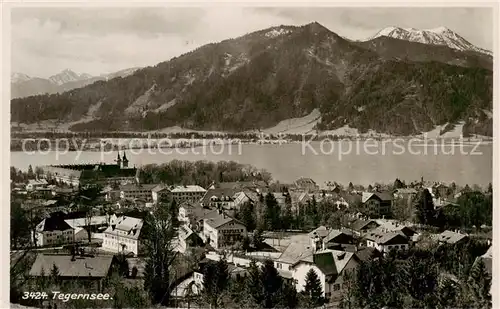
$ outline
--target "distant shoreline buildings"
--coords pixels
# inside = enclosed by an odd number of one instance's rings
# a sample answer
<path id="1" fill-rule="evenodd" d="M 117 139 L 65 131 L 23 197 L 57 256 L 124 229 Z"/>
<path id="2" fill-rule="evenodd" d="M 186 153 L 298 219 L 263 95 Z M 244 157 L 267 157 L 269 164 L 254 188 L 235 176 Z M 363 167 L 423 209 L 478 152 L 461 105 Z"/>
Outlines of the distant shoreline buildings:
<path id="1" fill-rule="evenodd" d="M 130 183 L 134 183 L 138 182 L 137 168 L 128 166 L 129 162 L 124 151 L 122 158 L 120 156 L 120 152 L 118 152 L 116 162 L 115 164 L 108 164 L 102 163 L 59 165 L 54 165 L 42 166 L 43 174 L 45 178 L 51 179 L 77 187 L 84 184 L 91 183 L 97 183 L 105 185 Z"/>

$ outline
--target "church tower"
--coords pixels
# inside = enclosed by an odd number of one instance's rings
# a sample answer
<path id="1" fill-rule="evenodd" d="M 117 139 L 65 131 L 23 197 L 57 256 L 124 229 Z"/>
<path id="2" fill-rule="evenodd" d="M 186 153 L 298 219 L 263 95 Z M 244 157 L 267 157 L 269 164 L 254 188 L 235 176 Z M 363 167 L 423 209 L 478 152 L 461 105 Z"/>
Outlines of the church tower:
<path id="1" fill-rule="evenodd" d="M 125 152 L 124 152 L 122 161 L 123 163 L 123 168 L 128 168 L 128 162 L 129 162 L 126 156 Z"/>
<path id="2" fill-rule="evenodd" d="M 121 166 L 122 161 L 119 154 L 119 150 L 117 154 L 117 159 L 114 161 L 116 162 L 118 167 L 122 167 Z"/>

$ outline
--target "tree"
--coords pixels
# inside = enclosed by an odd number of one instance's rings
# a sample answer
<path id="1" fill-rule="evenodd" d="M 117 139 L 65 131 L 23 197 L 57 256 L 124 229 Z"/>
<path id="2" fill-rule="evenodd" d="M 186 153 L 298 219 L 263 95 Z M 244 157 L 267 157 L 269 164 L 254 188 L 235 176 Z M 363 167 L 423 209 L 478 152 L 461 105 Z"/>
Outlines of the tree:
<path id="1" fill-rule="evenodd" d="M 33 169 L 31 165 L 31 163 L 28 168 L 27 174 L 27 178 L 30 179 L 34 179 L 35 177 L 35 173 L 34 175 Z"/>
<path id="2" fill-rule="evenodd" d="M 292 227 L 293 216 L 292 205 L 292 200 L 290 195 L 287 191 L 287 193 L 285 193 L 285 207 L 284 214 L 282 218 L 282 224 L 284 229 L 288 229 Z"/>
<path id="3" fill-rule="evenodd" d="M 175 235 L 175 231 L 172 219 L 169 213 L 165 213 L 158 209 L 153 214 L 149 214 L 146 218 L 143 231 L 145 237 L 144 242 L 146 254 L 146 261 L 144 279 L 144 287 L 151 297 L 153 304 L 165 304 L 168 300 L 170 292 L 168 288 L 170 274 L 169 269 L 173 262 L 175 256 L 172 250 L 172 241 Z"/>
<path id="4" fill-rule="evenodd" d="M 25 210 L 21 207 L 20 203 L 13 201 L 11 203 L 11 219 L 10 234 L 11 244 L 13 247 L 13 249 L 18 249 L 20 244 L 24 244 L 29 243 L 30 239 L 30 230 L 29 228 L 30 224 L 28 216 Z"/>
<path id="5" fill-rule="evenodd" d="M 411 218 L 412 213 L 411 212 L 412 209 L 411 204 L 412 203 L 411 198 L 397 198 L 393 200 L 392 211 L 393 218 L 397 220 L 404 221 L 405 221 Z"/>
<path id="6" fill-rule="evenodd" d="M 458 198 L 457 202 L 459 206 L 459 213 L 461 221 L 461 225 L 464 227 L 470 227 L 474 226 L 478 229 L 482 224 L 491 225 L 492 223 L 493 207 L 491 195 L 486 195 L 480 192 L 468 192 L 463 194 Z"/>
<path id="7" fill-rule="evenodd" d="M 348 191 L 350 192 L 354 191 L 354 186 L 352 182 L 349 182 L 348 187 Z"/>
<path id="8" fill-rule="evenodd" d="M 228 287 L 229 277 L 228 265 L 225 257 L 216 262 L 211 262 L 206 265 L 203 272 L 204 275 L 203 280 L 203 286 L 202 297 L 207 304 L 213 309 L 217 308 L 221 305 L 221 301 Z"/>
<path id="9" fill-rule="evenodd" d="M 471 293 L 473 299 L 478 308 L 491 308 L 491 296 L 490 291 L 491 289 L 492 279 L 491 275 L 487 272 L 486 267 L 482 259 L 478 259 L 476 263 L 472 267 L 467 284 Z"/>
<path id="10" fill-rule="evenodd" d="M 280 307 L 289 309 L 293 309 L 296 308 L 299 302 L 298 295 L 295 286 L 292 284 L 287 283 L 283 283 L 282 287 L 282 291 L 279 293 L 281 294 Z"/>
<path id="11" fill-rule="evenodd" d="M 87 232 L 88 243 L 92 242 L 92 219 L 94 215 L 94 207 L 103 195 L 102 190 L 102 186 L 97 184 L 90 184 L 79 187 L 76 199 L 81 203 L 81 208 L 85 213 L 85 229 Z"/>
<path id="12" fill-rule="evenodd" d="M 345 291 L 342 294 L 342 298 L 340 302 L 339 307 L 342 309 L 352 309 L 356 308 L 355 297 L 355 287 L 354 289 L 355 271 L 353 270 L 349 271 L 345 271 L 343 278 L 343 283 L 342 283 Z"/>
<path id="13" fill-rule="evenodd" d="M 453 181 L 450 185 L 450 188 L 452 192 L 452 194 L 455 194 L 457 189 L 456 183 L 454 182 Z"/>
<path id="14" fill-rule="evenodd" d="M 43 175 L 43 169 L 41 167 L 37 166 L 35 169 L 34 173 L 37 179 L 41 178 Z"/>
<path id="15" fill-rule="evenodd" d="M 129 265 L 125 255 L 122 253 L 117 255 L 116 256 L 116 271 L 120 276 L 124 277 L 128 277 L 129 273 Z"/>
<path id="16" fill-rule="evenodd" d="M 275 267 L 273 261 L 267 259 L 262 267 L 262 279 L 261 279 L 263 287 L 263 299 L 262 306 L 265 308 L 273 308 L 279 303 L 280 299 L 280 293 L 282 284 L 282 280 Z"/>
<path id="17" fill-rule="evenodd" d="M 265 206 L 266 204 L 265 213 L 265 220 L 267 228 L 271 230 L 276 230 L 280 228 L 281 228 L 280 212 L 281 210 L 275 197 L 273 193 L 268 193 L 265 197 Z"/>
<path id="18" fill-rule="evenodd" d="M 491 181 L 488 185 L 487 189 L 487 193 L 492 194 L 493 190 Z"/>
<path id="19" fill-rule="evenodd" d="M 402 274 L 402 281 L 405 285 L 406 290 L 412 299 L 412 307 L 419 307 L 429 305 L 434 306 L 437 304 L 429 304 L 428 302 L 432 300 L 428 297 L 433 294 L 437 287 L 439 274 L 436 262 L 428 252 L 424 251 L 420 251 L 405 261 Z"/>
<path id="20" fill-rule="evenodd" d="M 255 216 L 254 207 L 252 203 L 244 203 L 241 207 L 240 211 L 237 216 L 237 219 L 240 219 L 245 226 L 246 226 L 248 231 L 253 231 L 256 227 L 256 220 Z"/>
<path id="21" fill-rule="evenodd" d="M 316 272 L 311 268 L 306 275 L 306 282 L 304 288 L 304 293 L 307 297 L 308 303 L 311 307 L 315 307 L 323 305 L 323 299 L 322 295 L 323 293 L 320 280 Z"/>
<path id="22" fill-rule="evenodd" d="M 251 242 L 249 237 L 247 236 L 246 235 L 243 239 L 242 244 L 242 250 L 247 251 L 250 249 Z"/>
<path id="23" fill-rule="evenodd" d="M 253 244 L 254 248 L 258 249 L 262 247 L 264 243 L 263 231 L 262 229 L 258 229 L 254 231 L 253 236 Z"/>
<path id="24" fill-rule="evenodd" d="M 404 188 L 404 185 L 402 181 L 397 178 L 394 182 L 393 187 L 394 191 L 396 189 Z"/>
<path id="25" fill-rule="evenodd" d="M 37 279 L 37 283 L 41 290 L 45 290 L 49 285 L 49 283 L 47 279 L 44 267 L 42 266 L 41 270 L 40 271 L 40 276 L 38 280 Z"/>
<path id="26" fill-rule="evenodd" d="M 433 201 L 432 197 L 430 193 L 427 189 L 420 192 L 418 197 L 416 199 L 416 206 L 415 204 L 417 222 L 423 224 L 433 224 L 433 220 L 435 213 Z"/>
<path id="27" fill-rule="evenodd" d="M 178 217 L 179 207 L 175 199 L 168 195 L 162 194 L 158 202 L 158 206 L 157 207 L 162 210 L 161 211 L 166 213 L 171 219 L 173 224 L 176 228 L 180 226 L 180 221 L 179 223 Z"/>
<path id="28" fill-rule="evenodd" d="M 254 303 L 257 304 L 261 304 L 263 300 L 264 295 L 263 290 L 263 286 L 261 280 L 262 277 L 261 270 L 256 264 L 256 263 L 253 259 L 250 263 L 248 270 L 248 276 L 246 282 L 246 288 Z"/>
<path id="29" fill-rule="evenodd" d="M 51 269 L 50 276 L 53 283 L 57 284 L 59 282 L 60 274 L 59 269 L 54 263 Z"/>

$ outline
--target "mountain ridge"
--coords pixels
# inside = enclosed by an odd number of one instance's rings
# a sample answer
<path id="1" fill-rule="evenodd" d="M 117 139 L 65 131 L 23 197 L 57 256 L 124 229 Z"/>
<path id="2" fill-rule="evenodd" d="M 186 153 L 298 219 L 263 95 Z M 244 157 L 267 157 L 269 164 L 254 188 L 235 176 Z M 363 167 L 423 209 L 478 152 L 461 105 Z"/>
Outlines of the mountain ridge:
<path id="1" fill-rule="evenodd" d="M 47 78 L 33 77 L 23 73 L 17 72 L 11 72 L 11 99 L 19 98 L 48 93 L 49 94 L 67 91 L 77 88 L 83 87 L 96 81 L 103 80 L 120 76 L 126 76 L 139 68 L 130 68 L 107 74 L 102 74 L 98 76 L 93 76 L 86 73 L 76 73 L 70 69 L 65 69 L 59 73 L 53 75 Z"/>
<path id="2" fill-rule="evenodd" d="M 67 122 L 79 121 L 91 113 L 92 117 L 69 128 L 74 131 L 152 131 L 175 126 L 196 130 L 240 132 L 271 127 L 287 119 L 304 117 L 317 108 L 321 114 L 321 120 L 317 125 L 317 130 L 332 130 L 346 126 L 358 128 L 362 132 L 369 130 L 396 135 L 411 135 L 427 131 L 439 125 L 463 121 L 466 133 L 492 135 L 491 119 L 484 111 L 492 111 L 492 68 L 462 51 L 451 51 L 446 47 L 420 48 L 426 56 L 421 59 L 408 52 L 417 43 L 386 40 L 390 44 L 410 44 L 410 47 L 398 48 L 395 54 L 357 42 L 347 40 L 316 22 L 301 26 L 276 26 L 250 33 L 240 37 L 206 45 L 157 65 L 140 69 L 125 77 L 96 82 L 88 86 L 60 94 L 44 95 L 12 100 L 12 122 L 33 123 L 51 119 L 60 119 Z M 449 60 L 457 55 L 465 59 L 461 66 Z"/>
<path id="3" fill-rule="evenodd" d="M 478 47 L 471 43 L 455 32 L 443 26 L 429 29 L 404 28 L 395 26 L 391 26 L 382 29 L 376 34 L 364 41 L 368 41 L 383 36 L 415 42 L 434 45 L 444 45 L 457 50 L 466 51 L 472 51 L 486 54 L 491 56 L 492 52 L 488 50 Z"/>

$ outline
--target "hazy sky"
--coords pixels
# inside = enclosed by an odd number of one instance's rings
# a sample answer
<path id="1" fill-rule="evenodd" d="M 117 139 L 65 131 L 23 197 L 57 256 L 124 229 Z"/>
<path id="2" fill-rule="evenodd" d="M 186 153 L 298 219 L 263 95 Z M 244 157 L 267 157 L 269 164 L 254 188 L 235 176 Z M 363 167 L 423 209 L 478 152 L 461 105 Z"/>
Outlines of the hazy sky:
<path id="1" fill-rule="evenodd" d="M 212 7 L 208 8 L 18 8 L 12 9 L 12 36 L 12 71 L 25 73 L 31 76 L 47 77 L 68 68 L 80 73 L 88 73 L 94 75 L 112 72 L 131 67 L 154 65 L 205 44 L 239 36 L 257 30 L 280 25 L 301 25 L 316 21 L 340 35 L 352 39 L 364 39 L 373 35 L 381 29 L 388 26 L 410 27 L 424 29 L 446 26 L 477 46 L 493 50 L 493 11 L 489 8 L 287 8 L 260 8 Z"/>

